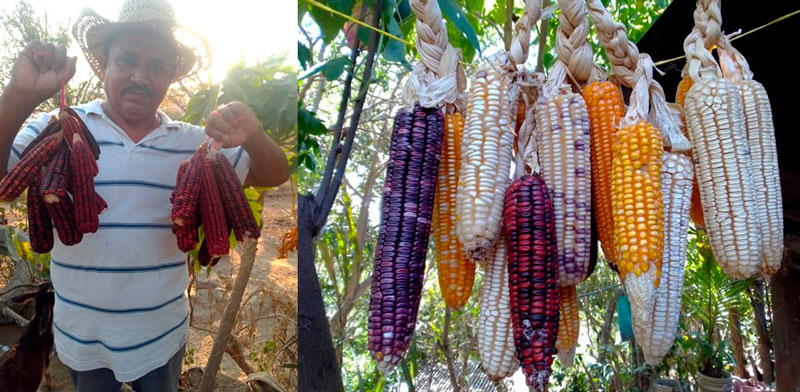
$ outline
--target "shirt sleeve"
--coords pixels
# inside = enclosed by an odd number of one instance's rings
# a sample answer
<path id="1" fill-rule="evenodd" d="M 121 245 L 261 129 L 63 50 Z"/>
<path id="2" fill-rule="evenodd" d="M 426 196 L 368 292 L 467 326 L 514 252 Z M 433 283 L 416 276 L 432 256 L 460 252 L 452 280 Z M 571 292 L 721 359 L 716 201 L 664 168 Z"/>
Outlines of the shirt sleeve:
<path id="1" fill-rule="evenodd" d="M 41 132 L 47 125 L 51 116 L 56 115 L 53 113 L 44 113 L 27 122 L 17 134 L 12 144 L 7 167 L 7 171 L 11 171 L 14 166 L 19 162 L 21 154 L 25 149 Z"/>

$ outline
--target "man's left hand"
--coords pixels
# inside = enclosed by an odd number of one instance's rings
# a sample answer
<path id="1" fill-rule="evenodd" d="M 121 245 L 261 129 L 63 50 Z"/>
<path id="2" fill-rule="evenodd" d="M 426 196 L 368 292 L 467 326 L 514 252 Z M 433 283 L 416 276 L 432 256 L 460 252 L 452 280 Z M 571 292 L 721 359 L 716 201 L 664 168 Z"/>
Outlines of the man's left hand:
<path id="1" fill-rule="evenodd" d="M 217 109 L 209 116 L 205 130 L 207 135 L 213 138 L 218 142 L 223 144 L 223 148 L 229 148 L 242 145 L 252 136 L 261 130 L 260 124 L 255 114 L 248 106 L 241 102 L 233 101 Z"/>

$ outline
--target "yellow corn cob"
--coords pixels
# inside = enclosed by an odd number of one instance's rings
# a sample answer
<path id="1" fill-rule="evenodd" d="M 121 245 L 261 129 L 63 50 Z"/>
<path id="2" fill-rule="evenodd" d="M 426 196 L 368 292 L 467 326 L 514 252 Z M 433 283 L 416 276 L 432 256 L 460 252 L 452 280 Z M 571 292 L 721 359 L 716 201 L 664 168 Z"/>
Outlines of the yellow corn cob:
<path id="1" fill-rule="evenodd" d="M 744 119 L 751 159 L 751 172 L 754 185 L 756 203 L 759 207 L 759 218 L 762 243 L 761 260 L 759 264 L 759 270 L 763 276 L 771 276 L 780 269 L 783 255 L 783 222 L 782 199 L 776 148 L 775 135 L 769 98 L 763 86 L 759 82 L 752 80 L 744 80 L 735 82 L 741 94 L 743 105 Z"/>
<path id="2" fill-rule="evenodd" d="M 483 368 L 490 380 L 496 381 L 511 376 L 519 366 L 515 353 L 509 303 L 508 275 L 506 261 L 506 247 L 504 239 L 500 237 L 490 257 L 482 264 L 484 271 L 483 286 L 481 291 L 478 333 L 478 350 Z"/>
<path id="3" fill-rule="evenodd" d="M 579 305 L 576 286 L 559 286 L 559 293 L 560 300 L 559 305 L 559 318 L 558 337 L 556 342 L 557 354 L 559 360 L 563 366 L 568 367 L 572 366 L 574 358 L 580 328 L 579 309 Z"/>
<path id="4" fill-rule="evenodd" d="M 742 104 L 739 91 L 733 82 L 720 78 L 706 78 L 696 82 L 687 94 L 685 104 L 685 116 L 692 143 L 693 156 L 706 229 L 713 254 L 723 271 L 735 279 L 746 279 L 755 275 L 758 271 L 761 245 L 758 220 L 759 209 L 755 202 L 754 184 L 750 172 L 751 161 L 746 134 Z"/>
<path id="5" fill-rule="evenodd" d="M 563 286 L 572 286 L 578 284 L 588 276 L 592 245 L 591 232 L 591 212 L 592 204 L 590 138 L 589 120 L 585 102 L 581 95 L 569 92 L 556 95 L 552 97 L 540 97 L 536 104 L 536 143 L 542 178 L 545 180 L 553 202 L 558 246 L 559 284 Z"/>
<path id="6" fill-rule="evenodd" d="M 480 262 L 488 256 L 500 232 L 504 194 L 509 182 L 512 149 L 514 140 L 513 129 L 516 112 L 516 92 L 506 72 L 494 68 L 495 64 L 489 63 L 478 70 L 472 84 L 468 101 L 467 117 L 461 147 L 461 165 L 459 177 L 456 208 L 457 218 L 457 234 L 464 247 L 467 257 L 474 261 Z"/>
<path id="7" fill-rule="evenodd" d="M 463 307 L 471 295 L 473 285 L 475 269 L 475 263 L 467 259 L 462 246 L 456 235 L 455 224 L 455 215 L 456 197 L 461 150 L 461 137 L 464 125 L 463 116 L 458 112 L 445 115 L 445 133 L 443 142 L 434 208 L 433 223 L 433 232 L 435 244 L 435 252 L 438 265 L 438 276 L 441 292 L 447 306 L 457 309 Z"/>
<path id="8" fill-rule="evenodd" d="M 690 211 L 690 217 L 697 227 L 704 228 L 704 223 L 702 207 L 700 199 L 696 176 L 693 180 Z M 686 95 L 691 87 L 694 83 L 692 79 L 687 75 L 682 78 L 678 85 L 676 92 L 676 103 L 683 108 Z M 686 125 L 682 129 L 685 136 L 691 140 Z M 682 111 L 681 116 L 681 120 L 684 125 L 685 123 L 685 117 Z"/>
<path id="9" fill-rule="evenodd" d="M 592 82 L 583 89 L 583 94 L 587 107 L 591 124 L 591 153 L 593 206 L 595 214 L 598 234 L 606 260 L 612 268 L 616 269 L 616 258 L 613 241 L 613 217 L 611 203 L 611 171 L 614 136 L 618 128 L 620 119 L 626 114 L 623 99 L 619 88 L 611 82 Z"/>
<path id="10" fill-rule="evenodd" d="M 659 284 L 663 246 L 663 220 L 664 214 L 661 185 L 661 158 L 663 149 L 661 133 L 651 124 L 643 120 L 633 125 L 619 130 L 615 137 L 611 182 L 612 182 L 612 206 L 614 213 L 614 240 L 619 270 L 631 302 L 633 324 L 643 325 L 649 318 L 652 311 L 655 289 Z"/>
<path id="11" fill-rule="evenodd" d="M 661 282 L 656 290 L 652 316 L 646 324 L 634 324 L 636 340 L 642 348 L 646 361 L 655 366 L 669 351 L 674 341 L 680 312 L 683 281 L 686 253 L 688 225 L 688 216 L 691 197 L 693 171 L 692 164 L 688 156 L 680 153 L 664 152 L 662 156 L 661 180 L 664 210 L 664 240 Z"/>

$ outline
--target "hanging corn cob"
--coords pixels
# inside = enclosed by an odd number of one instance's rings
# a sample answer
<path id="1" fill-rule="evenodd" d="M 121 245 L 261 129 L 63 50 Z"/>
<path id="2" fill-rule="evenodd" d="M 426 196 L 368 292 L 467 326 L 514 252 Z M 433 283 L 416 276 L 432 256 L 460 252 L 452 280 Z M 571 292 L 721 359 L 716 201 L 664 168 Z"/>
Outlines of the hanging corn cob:
<path id="1" fill-rule="evenodd" d="M 467 84 L 455 50 L 448 42 L 447 31 L 437 2 L 429 0 L 410 0 L 410 6 L 416 18 L 416 45 L 421 60 L 412 72 L 403 91 L 404 99 L 409 106 L 417 102 L 423 107 L 429 108 L 442 107 L 445 121 L 444 138 L 442 144 L 441 167 L 438 174 L 432 226 L 440 289 L 447 306 L 454 308 L 462 308 L 470 297 L 474 281 L 475 263 L 468 259 L 456 234 L 456 195 L 459 179 L 461 152 L 461 141 L 464 125 L 462 92 Z"/>
<path id="2" fill-rule="evenodd" d="M 743 106 L 744 121 L 751 160 L 750 170 L 754 184 L 755 202 L 758 207 L 758 219 L 761 236 L 761 259 L 759 263 L 759 271 L 764 277 L 768 278 L 780 269 L 783 257 L 783 220 L 782 199 L 774 128 L 769 98 L 762 84 L 752 79 L 753 75 L 745 58 L 730 43 L 727 37 L 720 35 L 720 40 L 718 45 L 722 70 L 725 77 L 733 81 L 739 91 Z"/>
<path id="3" fill-rule="evenodd" d="M 50 251 L 54 245 L 52 231 L 54 226 L 62 244 L 69 246 L 79 243 L 83 239 L 83 234 L 96 232 L 99 226 L 98 215 L 107 209 L 106 203 L 94 190 L 94 178 L 98 173 L 99 147 L 80 117 L 73 109 L 67 107 L 62 93 L 62 107 L 58 116 L 51 116 L 49 123 L 31 143 L 24 149 L 19 162 L 0 182 L 0 199 L 7 201 L 15 200 L 27 187 L 30 225 L 33 250 L 42 254 Z"/>
<path id="4" fill-rule="evenodd" d="M 393 368 L 404 355 L 408 347 L 414 330 L 421 293 L 432 213 L 443 132 L 443 118 L 440 110 L 423 108 L 415 104 L 413 114 L 402 108 L 396 116 L 390 148 L 390 157 L 383 194 L 381 224 L 376 249 L 372 279 L 369 321 L 369 348 L 381 371 L 386 372 Z"/>
<path id="5" fill-rule="evenodd" d="M 592 193 L 591 182 L 590 125 L 585 101 L 581 95 L 574 92 L 567 82 L 567 71 L 580 86 L 591 79 L 597 80 L 601 78 L 592 58 L 592 50 L 585 38 L 589 32 L 584 5 L 577 0 L 558 0 L 558 6 L 562 11 L 559 17 L 556 47 L 558 58 L 549 76 L 542 95 L 536 102 L 536 143 L 542 177 L 547 185 L 553 202 L 558 246 L 559 284 L 563 286 L 575 285 L 588 277 L 592 256 Z"/>
<path id="6" fill-rule="evenodd" d="M 242 241 L 260 238 L 260 231 L 234 169 L 223 154 L 215 148 L 209 148 L 209 142 L 204 140 L 189 160 L 181 163 L 178 169 L 175 188 L 169 198 L 172 205 L 172 231 L 176 236 L 178 248 L 185 253 L 195 249 L 200 241 L 198 228 L 203 226 L 204 238 L 201 248 L 204 250 L 197 255 L 202 266 L 216 264 L 217 259 L 229 253 L 230 241 L 230 234 L 232 230 L 237 240 Z"/>
<path id="7" fill-rule="evenodd" d="M 559 309 L 557 247 L 553 209 L 548 190 L 540 175 L 533 132 L 535 124 L 532 110 L 520 128 L 515 169 L 515 179 L 506 191 L 503 215 L 503 235 L 506 239 L 509 296 L 516 355 L 526 377 L 526 383 L 535 391 L 544 391 L 548 383 L 554 354 L 559 322 Z"/>
<path id="8" fill-rule="evenodd" d="M 619 126 L 619 122 L 625 114 L 625 107 L 619 87 L 608 81 L 603 82 L 595 81 L 583 88 L 583 97 L 586 102 L 590 120 L 591 144 L 592 190 L 594 212 L 597 220 L 597 230 L 605 258 L 613 270 L 618 270 L 615 262 L 616 258 L 613 241 L 613 216 L 611 204 L 611 179 L 612 149 L 614 141 L 614 136 Z"/>
<path id="9" fill-rule="evenodd" d="M 482 265 L 484 269 L 483 285 L 481 289 L 478 322 L 477 346 L 483 370 L 492 381 L 501 380 L 512 375 L 519 366 L 514 349 L 514 331 L 512 326 L 508 282 L 508 273 L 506 267 L 506 246 L 502 234 L 498 239 L 496 246 L 492 251 L 490 256 Z"/>
<path id="10" fill-rule="evenodd" d="M 579 333 L 580 326 L 579 311 L 579 302 L 577 296 L 577 286 L 559 286 L 559 319 L 556 346 L 559 360 L 563 366 L 568 367 L 572 366 L 574 359 Z"/>
<path id="11" fill-rule="evenodd" d="M 759 214 L 750 167 L 751 163 L 741 98 L 739 91 L 734 83 L 721 77 L 720 70 L 707 48 L 702 32 L 696 27 L 684 42 L 688 65 L 688 73 L 695 82 L 686 95 L 684 112 L 693 148 L 693 156 L 706 229 L 713 254 L 723 271 L 735 279 L 746 279 L 756 274 L 761 256 L 761 245 L 758 220 Z M 705 37 L 715 43 L 719 35 L 718 29 L 713 29 L 717 37 Z M 699 1 L 696 13 L 706 12 Z"/>
<path id="12" fill-rule="evenodd" d="M 486 259 L 499 234 L 502 215 L 502 201 L 508 182 L 514 136 L 512 130 L 512 114 L 516 113 L 517 88 L 508 72 L 504 70 L 507 66 L 504 55 L 499 55 L 480 66 L 473 80 L 468 101 L 467 117 L 462 142 L 460 177 L 456 202 L 457 224 L 456 228 L 458 237 L 463 244 L 467 255 L 471 260 L 480 261 Z"/>
<path id="13" fill-rule="evenodd" d="M 434 217 L 433 234 L 435 241 L 436 258 L 438 263 L 438 279 L 443 298 L 448 306 L 452 308 L 462 308 L 471 295 L 475 270 L 475 263 L 467 258 L 462 246 L 457 237 L 455 227 L 455 211 L 461 150 L 461 137 L 464 126 L 463 118 L 461 113 L 445 114 L 445 132 L 442 149 L 442 155 L 438 177 L 436 199 L 434 206 Z"/>

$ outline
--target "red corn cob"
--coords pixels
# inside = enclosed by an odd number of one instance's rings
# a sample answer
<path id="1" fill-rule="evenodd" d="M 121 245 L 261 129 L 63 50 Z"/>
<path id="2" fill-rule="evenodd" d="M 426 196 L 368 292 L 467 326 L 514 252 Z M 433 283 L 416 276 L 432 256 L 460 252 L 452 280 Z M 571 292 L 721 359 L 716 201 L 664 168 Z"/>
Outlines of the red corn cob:
<path id="1" fill-rule="evenodd" d="M 212 157 L 205 159 L 204 165 L 202 171 L 202 180 L 200 196 L 200 216 L 209 252 L 212 257 L 218 257 L 229 254 L 229 233 L 221 198 L 217 182 L 214 176 L 212 165 L 213 155 L 219 153 L 214 150 L 211 150 Z"/>
<path id="2" fill-rule="evenodd" d="M 198 261 L 201 266 L 208 266 L 211 262 L 212 259 L 210 254 L 209 254 L 207 245 L 207 241 L 204 240 L 201 244 L 197 255 Z"/>
<path id="3" fill-rule="evenodd" d="M 100 152 L 100 148 L 92 134 L 86 125 L 81 118 L 74 109 L 67 107 L 66 111 L 70 116 L 76 119 L 80 126 L 80 130 L 83 137 L 84 137 L 88 144 L 95 160 L 99 159 Z"/>
<path id="4" fill-rule="evenodd" d="M 95 192 L 94 205 L 94 209 L 97 214 L 101 214 L 105 212 L 108 208 L 108 206 L 106 202 L 99 194 Z"/>
<path id="5" fill-rule="evenodd" d="M 79 133 L 74 132 L 71 139 L 70 164 L 72 175 L 71 191 L 74 205 L 74 216 L 80 232 L 85 233 L 92 233 L 96 232 L 99 226 L 99 221 L 95 205 L 94 177 L 89 169 L 94 161 L 87 144 L 82 138 Z M 78 124 L 65 124 L 65 131 L 69 128 Z"/>
<path id="6" fill-rule="evenodd" d="M 236 237 L 238 241 L 242 241 L 246 238 L 250 238 L 257 239 L 260 235 L 260 231 L 247 199 L 233 167 L 228 160 L 223 154 L 217 153 L 216 157 L 213 161 L 214 173 L 218 184 L 227 221 L 231 224 Z"/>
<path id="7" fill-rule="evenodd" d="M 65 245 L 70 246 L 79 243 L 82 239 L 83 234 L 78 229 L 73 213 L 73 203 L 68 195 L 56 203 L 49 204 L 45 203 L 47 210 L 53 221 L 53 225 L 56 229 L 60 241 Z"/>
<path id="8" fill-rule="evenodd" d="M 444 119 L 440 110 L 423 108 L 415 103 L 413 114 L 402 108 L 397 114 L 391 139 L 389 164 L 387 168 L 381 211 L 381 224 L 376 247 L 371 287 L 368 346 L 372 356 L 378 363 L 378 369 L 385 373 L 396 365 L 405 354 L 414 331 L 422 288 L 437 178 L 444 128 Z"/>
<path id="9" fill-rule="evenodd" d="M 40 132 L 34 140 L 30 142 L 23 151 L 20 157 L 24 157 L 31 150 L 43 140 L 47 137 L 61 130 L 61 125 L 60 121 L 57 121 L 57 116 L 51 116 L 47 126 Z"/>
<path id="10" fill-rule="evenodd" d="M 38 253 L 47 253 L 54 247 L 53 229 L 52 222 L 39 192 L 40 189 L 39 184 L 44 171 L 43 167 L 40 174 L 35 177 L 29 189 L 27 197 L 27 212 L 28 226 L 30 237 L 30 242 L 32 250 Z"/>
<path id="11" fill-rule="evenodd" d="M 539 175 L 525 175 L 512 183 L 506 191 L 503 217 L 507 248 L 510 303 L 516 353 L 525 374 L 527 385 L 538 391 L 544 391 L 549 380 L 558 331 L 559 317 L 559 295 L 556 229 L 552 202 L 544 182 Z"/>
<path id="12" fill-rule="evenodd" d="M 51 161 L 47 165 L 43 181 L 41 183 L 41 195 L 46 203 L 56 203 L 66 195 L 69 183 L 70 168 L 69 157 L 70 154 L 69 149 L 66 145 L 62 145 L 58 150 Z"/>
<path id="13" fill-rule="evenodd" d="M 180 226 L 184 225 L 192 216 L 200 198 L 201 181 L 204 167 L 205 157 L 208 147 L 208 142 L 203 142 L 192 157 L 183 172 L 179 174 L 175 188 L 170 199 L 173 205 L 172 212 L 172 218 L 173 222 Z"/>
<path id="14" fill-rule="evenodd" d="M 47 164 L 62 142 L 62 134 L 58 132 L 47 137 L 27 154 L 21 158 L 17 165 L 0 181 L 0 200 L 7 201 L 11 201 L 15 199 L 26 189 L 33 179 L 39 172 L 40 167 Z"/>

